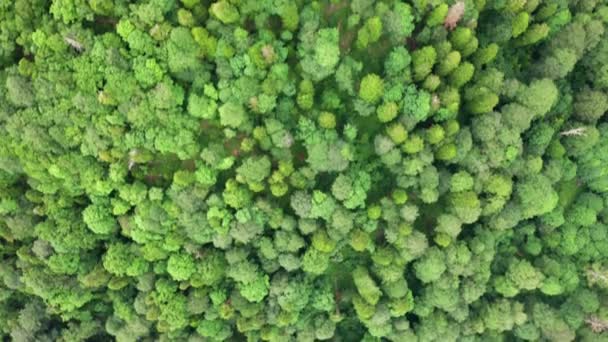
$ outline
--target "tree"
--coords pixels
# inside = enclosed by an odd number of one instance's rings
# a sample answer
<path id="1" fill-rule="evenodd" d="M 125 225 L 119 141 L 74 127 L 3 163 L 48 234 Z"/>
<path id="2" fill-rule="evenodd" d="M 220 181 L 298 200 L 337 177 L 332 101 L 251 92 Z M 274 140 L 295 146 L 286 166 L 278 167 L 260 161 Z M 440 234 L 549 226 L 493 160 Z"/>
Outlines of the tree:
<path id="1" fill-rule="evenodd" d="M 367 74 L 361 81 L 359 88 L 359 97 L 363 100 L 367 102 L 372 104 L 377 102 L 382 96 L 384 89 L 383 81 L 378 75 L 374 74 Z"/>
<path id="2" fill-rule="evenodd" d="M 588 88 L 576 94 L 574 109 L 574 114 L 577 119 L 587 123 L 595 123 L 608 109 L 608 95 L 600 91 L 593 91 Z"/>
<path id="3" fill-rule="evenodd" d="M 531 175 L 516 184 L 515 189 L 515 195 L 522 209 L 523 218 L 529 218 L 547 213 L 554 209 L 557 205 L 559 197 L 557 193 L 553 188 L 549 180 L 544 176 L 540 174 L 535 175 Z"/>
<path id="4" fill-rule="evenodd" d="M 419 261 L 414 264 L 414 268 L 416 273 L 416 277 L 425 283 L 433 282 L 438 279 L 446 270 L 446 266 L 444 261 L 444 257 L 441 251 L 435 247 L 428 250 Z"/>
<path id="5" fill-rule="evenodd" d="M 172 254 L 169 258 L 167 262 L 167 271 L 171 276 L 174 280 L 181 281 L 188 280 L 194 273 L 196 269 L 194 259 L 191 255 L 187 254 L 183 254 Z"/>
<path id="6" fill-rule="evenodd" d="M 87 225 L 90 230 L 97 234 L 108 234 L 112 233 L 118 229 L 118 225 L 115 219 L 112 215 L 109 208 L 108 204 L 100 204 L 92 204 L 87 207 L 83 212 L 83 220 Z"/>

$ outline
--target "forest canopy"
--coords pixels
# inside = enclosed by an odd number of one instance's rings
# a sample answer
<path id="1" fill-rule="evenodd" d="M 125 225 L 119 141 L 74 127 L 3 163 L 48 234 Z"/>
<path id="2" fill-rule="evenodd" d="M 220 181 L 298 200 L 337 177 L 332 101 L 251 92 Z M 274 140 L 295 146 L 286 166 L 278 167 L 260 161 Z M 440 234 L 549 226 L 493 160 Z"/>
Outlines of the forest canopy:
<path id="1" fill-rule="evenodd" d="M 608 341 L 608 1 L 602 0 L 0 0 L 0 341 L 268 341 L 273 342 L 380 341 Z"/>

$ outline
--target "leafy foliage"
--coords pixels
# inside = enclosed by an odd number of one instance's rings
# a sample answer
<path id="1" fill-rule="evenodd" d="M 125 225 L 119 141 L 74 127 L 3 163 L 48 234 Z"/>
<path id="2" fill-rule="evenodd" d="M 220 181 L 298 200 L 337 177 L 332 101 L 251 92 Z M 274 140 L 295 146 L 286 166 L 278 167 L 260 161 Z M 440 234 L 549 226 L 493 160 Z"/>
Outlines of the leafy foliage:
<path id="1" fill-rule="evenodd" d="M 604 341 L 608 339 L 608 198 L 608 2 L 600 0 L 548 1 L 246 0 L 17 0 L 0 3 L 0 339 L 19 341 L 272 341 Z"/>

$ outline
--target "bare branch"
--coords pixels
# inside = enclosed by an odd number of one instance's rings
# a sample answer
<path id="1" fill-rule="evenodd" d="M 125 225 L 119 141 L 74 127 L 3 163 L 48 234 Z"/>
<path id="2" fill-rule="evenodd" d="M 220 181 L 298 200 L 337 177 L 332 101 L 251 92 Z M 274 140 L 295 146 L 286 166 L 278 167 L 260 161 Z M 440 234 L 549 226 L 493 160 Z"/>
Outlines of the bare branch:
<path id="1" fill-rule="evenodd" d="M 587 271 L 587 276 L 589 279 L 590 283 L 594 284 L 597 283 L 604 283 L 608 284 L 608 275 L 604 273 L 601 270 L 589 269 Z"/>
<path id="2" fill-rule="evenodd" d="M 444 25 L 446 29 L 452 30 L 456 27 L 458 23 L 461 19 L 465 11 L 465 5 L 464 1 L 458 1 L 450 7 L 444 21 Z"/>
<path id="3" fill-rule="evenodd" d="M 601 333 L 607 331 L 608 331 L 608 322 L 607 320 L 603 320 L 600 318 L 596 316 L 589 316 L 585 321 L 589 326 L 594 333 Z"/>
<path id="4" fill-rule="evenodd" d="M 128 168 L 129 172 L 136 164 L 136 162 L 134 159 L 139 152 L 140 151 L 136 148 L 134 149 L 133 149 L 128 153 L 129 157 L 128 164 Z"/>
<path id="5" fill-rule="evenodd" d="M 432 96 L 431 105 L 435 108 L 439 108 L 440 104 L 441 106 L 441 101 L 438 95 L 437 94 L 433 94 Z"/>
<path id="6" fill-rule="evenodd" d="M 585 135 L 585 133 L 587 129 L 586 127 L 577 127 L 579 128 L 575 128 L 560 132 L 560 135 L 563 136 L 580 136 Z"/>
<path id="7" fill-rule="evenodd" d="M 65 35 L 64 40 L 67 44 L 73 48 L 78 52 L 82 52 L 84 50 L 84 46 L 80 42 L 73 38 Z"/>

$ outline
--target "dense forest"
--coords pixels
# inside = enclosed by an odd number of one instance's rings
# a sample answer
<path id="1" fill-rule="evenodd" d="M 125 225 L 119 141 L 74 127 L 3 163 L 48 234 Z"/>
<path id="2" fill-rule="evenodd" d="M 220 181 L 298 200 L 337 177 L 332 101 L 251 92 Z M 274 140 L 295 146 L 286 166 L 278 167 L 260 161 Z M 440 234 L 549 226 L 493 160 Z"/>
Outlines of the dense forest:
<path id="1" fill-rule="evenodd" d="M 342 342 L 423 341 L 608 341 L 608 93 L 608 0 L 0 0 L 0 340 L 26 342 L 77 341 L 238 341 L 303 342 L 324 340 Z"/>

